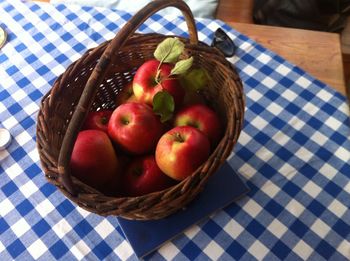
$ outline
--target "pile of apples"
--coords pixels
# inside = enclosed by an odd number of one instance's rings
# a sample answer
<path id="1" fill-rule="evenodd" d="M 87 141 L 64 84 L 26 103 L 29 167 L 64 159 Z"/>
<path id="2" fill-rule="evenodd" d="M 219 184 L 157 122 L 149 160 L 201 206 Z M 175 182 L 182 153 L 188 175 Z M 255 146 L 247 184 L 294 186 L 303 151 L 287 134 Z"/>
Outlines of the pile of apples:
<path id="1" fill-rule="evenodd" d="M 220 140 L 222 133 L 222 125 L 216 112 L 206 104 L 205 100 L 200 94 L 200 89 L 206 86 L 210 78 L 205 70 L 198 68 L 192 69 L 193 58 L 179 60 L 185 46 L 178 38 L 168 38 L 159 44 L 154 53 L 155 59 L 148 60 L 138 68 L 133 79 L 117 96 L 115 110 L 89 111 L 82 129 L 78 134 L 71 157 L 71 170 L 73 175 L 85 183 L 99 190 L 108 195 L 138 196 L 165 189 L 188 177 L 203 163 L 207 160 L 211 152 Z"/>

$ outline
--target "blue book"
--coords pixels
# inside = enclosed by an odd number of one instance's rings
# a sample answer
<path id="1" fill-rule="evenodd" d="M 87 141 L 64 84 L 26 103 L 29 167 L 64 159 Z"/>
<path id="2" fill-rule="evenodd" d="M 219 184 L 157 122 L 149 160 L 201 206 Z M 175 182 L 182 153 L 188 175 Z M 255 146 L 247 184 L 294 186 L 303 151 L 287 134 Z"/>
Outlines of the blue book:
<path id="1" fill-rule="evenodd" d="M 181 210 L 163 219 L 150 221 L 139 221 L 129 220 L 118 217 L 118 221 L 128 241 L 132 247 L 136 255 L 140 258 L 150 253 L 158 248 L 167 241 L 182 233 L 185 229 L 209 216 L 214 212 L 225 207 L 245 194 L 249 191 L 248 187 L 231 167 L 228 163 L 224 163 L 217 172 L 210 177 L 203 191 L 183 210 Z"/>

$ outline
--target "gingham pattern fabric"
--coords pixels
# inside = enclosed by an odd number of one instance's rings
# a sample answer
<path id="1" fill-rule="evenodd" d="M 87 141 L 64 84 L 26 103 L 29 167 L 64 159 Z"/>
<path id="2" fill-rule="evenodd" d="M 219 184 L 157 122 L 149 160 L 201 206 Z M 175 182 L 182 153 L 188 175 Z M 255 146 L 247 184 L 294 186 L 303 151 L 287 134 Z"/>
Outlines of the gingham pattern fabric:
<path id="1" fill-rule="evenodd" d="M 150 255 L 145 259 L 160 260 L 270 260 L 348 260 L 350 256 L 350 150 L 349 111 L 344 97 L 313 77 L 219 21 L 211 20 L 196 20 L 200 40 L 210 44 L 215 29 L 222 27 L 238 46 L 237 55 L 231 59 L 243 80 L 246 97 L 245 124 L 237 145 L 228 161 L 246 180 L 251 190 L 247 196 L 192 227 Z M 131 16 L 126 12 L 75 6 L 41 4 L 14 0 L 0 0 L 0 22 L 9 34 L 9 41 L 0 51 L 0 114 L 1 126 L 10 130 L 14 140 L 8 149 L 0 152 L 0 260 L 51 260 L 55 259 L 72 260 L 137 260 L 114 217 L 104 218 L 84 211 L 68 200 L 54 187 L 47 183 L 40 166 L 35 140 L 36 119 L 40 101 L 58 76 L 75 60 L 79 58 L 87 49 L 113 37 L 118 30 Z M 157 32 L 167 34 L 186 35 L 186 26 L 182 18 L 154 16 L 140 28 L 140 32 Z"/>

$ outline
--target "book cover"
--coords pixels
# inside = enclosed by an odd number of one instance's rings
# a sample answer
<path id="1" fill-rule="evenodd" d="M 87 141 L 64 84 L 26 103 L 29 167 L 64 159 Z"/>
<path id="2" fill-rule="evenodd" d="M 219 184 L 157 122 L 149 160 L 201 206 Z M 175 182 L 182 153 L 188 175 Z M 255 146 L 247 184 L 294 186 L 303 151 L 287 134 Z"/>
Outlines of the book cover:
<path id="1" fill-rule="evenodd" d="M 139 221 L 129 220 L 118 217 L 118 221 L 126 237 L 133 249 L 136 255 L 140 258 L 150 253 L 158 248 L 163 244 L 183 232 L 185 229 L 207 217 L 216 211 L 223 208 L 243 196 L 249 190 L 244 182 L 231 167 L 228 163 L 224 163 L 217 172 L 210 177 L 203 191 L 184 209 L 163 219 L 148 221 Z"/>

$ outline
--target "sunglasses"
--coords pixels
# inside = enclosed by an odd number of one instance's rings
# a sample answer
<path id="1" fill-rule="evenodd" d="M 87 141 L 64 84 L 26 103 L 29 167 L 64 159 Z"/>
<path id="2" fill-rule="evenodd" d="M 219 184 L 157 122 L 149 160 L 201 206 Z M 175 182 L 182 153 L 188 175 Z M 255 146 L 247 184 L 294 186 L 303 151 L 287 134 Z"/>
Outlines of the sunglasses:
<path id="1" fill-rule="evenodd" d="M 212 43 L 211 46 L 216 48 L 218 49 L 223 53 L 225 57 L 233 57 L 237 49 L 237 47 L 229 36 L 220 28 L 219 28 L 215 31 L 214 36 L 214 38 Z"/>

